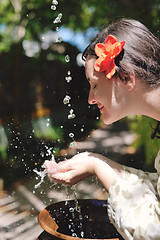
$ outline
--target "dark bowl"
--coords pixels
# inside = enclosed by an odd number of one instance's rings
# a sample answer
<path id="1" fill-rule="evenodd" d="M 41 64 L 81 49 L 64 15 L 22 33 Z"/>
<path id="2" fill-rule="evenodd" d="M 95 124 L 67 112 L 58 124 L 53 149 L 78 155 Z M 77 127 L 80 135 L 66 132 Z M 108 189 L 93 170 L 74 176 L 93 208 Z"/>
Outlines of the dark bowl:
<path id="1" fill-rule="evenodd" d="M 39 214 L 38 219 L 39 223 L 44 230 L 36 240 L 56 240 L 63 239 L 70 240 L 94 239 L 115 239 L 124 240 L 110 221 L 107 212 L 107 201 L 103 200 L 85 199 L 74 200 L 64 201 L 52 204 L 47 207 Z"/>

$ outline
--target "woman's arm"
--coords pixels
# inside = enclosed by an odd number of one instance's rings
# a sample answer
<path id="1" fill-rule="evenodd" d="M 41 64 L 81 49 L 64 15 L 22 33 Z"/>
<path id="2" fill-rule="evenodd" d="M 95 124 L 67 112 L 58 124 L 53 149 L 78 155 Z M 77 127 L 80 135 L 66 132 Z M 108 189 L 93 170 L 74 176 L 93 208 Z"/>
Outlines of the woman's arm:
<path id="1" fill-rule="evenodd" d="M 122 166 L 101 155 L 87 152 L 85 152 L 76 155 L 72 158 L 68 160 L 57 163 L 50 161 L 45 161 L 45 166 L 47 170 L 48 174 L 50 178 L 51 179 L 59 183 L 73 185 L 79 182 L 84 179 L 94 175 L 96 175 L 105 188 L 109 191 L 109 189 L 113 181 L 118 178 L 122 176 Z"/>

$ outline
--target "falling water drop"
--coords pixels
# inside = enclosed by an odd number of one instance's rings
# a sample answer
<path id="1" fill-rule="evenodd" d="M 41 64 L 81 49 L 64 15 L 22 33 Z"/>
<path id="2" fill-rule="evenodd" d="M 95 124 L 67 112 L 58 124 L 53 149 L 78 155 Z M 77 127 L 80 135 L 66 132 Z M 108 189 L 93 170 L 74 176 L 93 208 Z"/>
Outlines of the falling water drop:
<path id="1" fill-rule="evenodd" d="M 51 10 L 55 10 L 54 11 L 56 10 L 56 6 L 55 5 L 51 5 Z"/>
<path id="2" fill-rule="evenodd" d="M 74 208 L 72 206 L 71 208 L 70 206 L 69 211 L 73 213 L 74 212 Z"/>
<path id="3" fill-rule="evenodd" d="M 74 137 L 74 133 L 69 133 L 69 137 L 73 138 Z"/>
<path id="4" fill-rule="evenodd" d="M 70 62 L 70 57 L 71 56 L 67 55 L 65 56 L 65 60 L 67 63 Z"/>
<path id="5" fill-rule="evenodd" d="M 76 233 L 72 233 L 73 238 L 74 237 L 77 237 L 77 234 Z"/>
<path id="6" fill-rule="evenodd" d="M 56 42 L 62 42 L 62 38 L 60 37 L 59 36 L 56 40 Z"/>
<path id="7" fill-rule="evenodd" d="M 67 76 L 66 78 L 65 76 L 66 81 L 69 83 L 72 79 L 72 77 L 71 76 Z"/>
<path id="8" fill-rule="evenodd" d="M 62 18 L 62 13 L 59 13 L 55 20 L 52 22 L 55 24 L 60 23 Z"/>
<path id="9" fill-rule="evenodd" d="M 68 104 L 71 98 L 69 95 L 66 95 L 64 99 L 63 98 L 63 103 L 66 104 Z"/>
<path id="10" fill-rule="evenodd" d="M 76 147 L 77 145 L 78 144 L 74 141 L 72 142 L 71 142 L 69 146 L 72 148 L 72 147 Z"/>
<path id="11" fill-rule="evenodd" d="M 58 1 L 56 0 L 52 0 L 52 4 L 57 5 L 58 5 Z"/>
<path id="12" fill-rule="evenodd" d="M 74 112 L 73 109 L 71 109 L 68 116 L 68 119 L 72 119 L 75 118 L 76 115 L 72 112 Z"/>

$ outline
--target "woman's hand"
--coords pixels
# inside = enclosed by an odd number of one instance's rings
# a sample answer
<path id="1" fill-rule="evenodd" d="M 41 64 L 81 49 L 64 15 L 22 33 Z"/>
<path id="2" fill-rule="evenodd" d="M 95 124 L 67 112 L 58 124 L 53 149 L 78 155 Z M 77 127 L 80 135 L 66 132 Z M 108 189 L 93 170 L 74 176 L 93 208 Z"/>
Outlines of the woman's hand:
<path id="1" fill-rule="evenodd" d="M 76 155 L 70 159 L 59 163 L 58 164 L 53 161 L 45 161 L 44 165 L 45 165 L 48 175 L 50 179 L 62 184 L 66 184 L 73 185 L 79 182 L 84 179 L 89 177 L 93 175 L 96 175 L 107 190 L 109 190 L 110 187 L 113 181 L 117 178 L 122 175 L 122 166 L 101 155 L 87 152 L 85 152 Z"/>
<path id="2" fill-rule="evenodd" d="M 70 159 L 65 161 L 63 161 L 57 164 L 57 163 L 50 161 L 45 161 L 45 163 L 44 164 L 47 170 L 49 178 L 59 183 L 70 184 L 68 185 L 73 185 L 90 176 L 94 175 L 94 170 L 95 158 L 94 154 L 86 152 L 84 152 L 76 155 Z"/>

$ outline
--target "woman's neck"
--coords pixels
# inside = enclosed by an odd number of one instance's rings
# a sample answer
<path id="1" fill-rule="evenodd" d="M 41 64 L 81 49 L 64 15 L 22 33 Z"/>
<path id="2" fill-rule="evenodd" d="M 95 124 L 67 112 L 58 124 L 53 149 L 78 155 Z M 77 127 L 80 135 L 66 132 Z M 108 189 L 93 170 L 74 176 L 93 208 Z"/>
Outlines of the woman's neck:
<path id="1" fill-rule="evenodd" d="M 156 120 L 160 121 L 160 87 L 156 88 L 150 88 L 145 91 L 143 97 L 144 95 L 143 102 L 143 109 L 140 110 L 145 113 L 141 114 L 144 115 L 145 115 L 150 117 Z"/>

